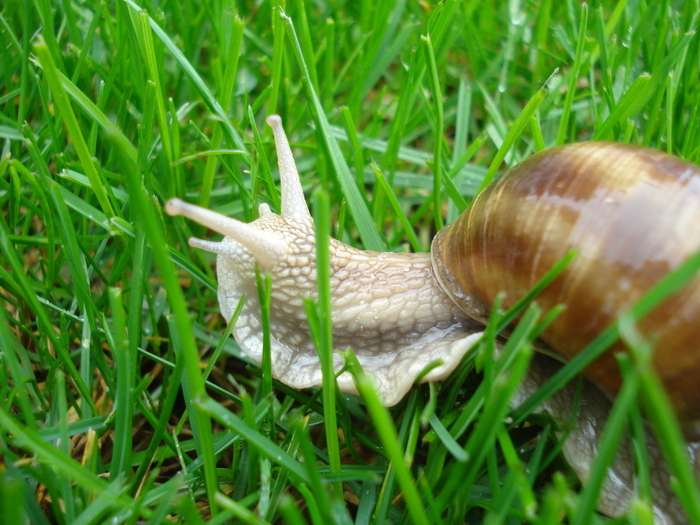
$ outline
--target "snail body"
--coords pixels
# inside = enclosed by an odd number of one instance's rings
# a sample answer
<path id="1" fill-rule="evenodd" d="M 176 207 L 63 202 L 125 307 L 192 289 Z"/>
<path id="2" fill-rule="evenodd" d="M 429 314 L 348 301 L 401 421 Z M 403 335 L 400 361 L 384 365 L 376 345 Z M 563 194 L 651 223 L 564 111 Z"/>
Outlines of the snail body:
<path id="1" fill-rule="evenodd" d="M 700 168 L 669 155 L 627 145 L 591 142 L 560 147 L 535 154 L 489 186 L 456 221 L 442 229 L 433 241 L 432 254 L 402 254 L 361 251 L 331 238 L 331 300 L 334 347 L 341 351 L 351 347 L 386 405 L 396 404 L 421 376 L 422 382 L 446 379 L 480 337 L 495 297 L 505 291 L 506 307 L 519 299 L 572 248 L 578 251 L 577 257 L 537 299 L 544 310 L 563 303 L 567 308 L 542 336 L 545 343 L 566 359 L 579 351 L 667 273 L 700 248 Z M 262 329 L 255 274 L 256 264 L 272 275 L 270 318 L 272 373 L 279 380 L 298 389 L 322 384 L 322 371 L 306 317 L 303 298 L 316 296 L 315 231 L 289 145 L 278 116 L 269 117 L 279 157 L 282 205 L 279 216 L 262 203 L 259 218 L 248 224 L 173 198 L 165 204 L 166 213 L 185 216 L 226 236 L 220 243 L 190 238 L 190 245 L 217 254 L 218 294 L 222 315 L 229 321 L 243 294 L 247 297 L 232 332 L 241 349 L 255 361 L 262 362 Z M 654 361 L 681 418 L 691 421 L 700 414 L 700 277 L 645 318 L 638 326 L 656 345 Z M 580 403 L 573 387 L 556 393 L 540 408 L 565 421 L 576 411 L 579 416 L 563 450 L 569 461 L 584 481 L 595 452 L 595 444 L 611 405 L 605 397 L 591 394 L 591 402 Z M 629 456 L 618 457 L 606 482 L 605 497 L 598 509 L 610 515 L 621 514 L 633 497 L 634 466 Z M 655 491 L 655 512 L 659 523 L 685 523 L 669 482 L 668 470 L 655 448 L 651 452 Z M 621 384 L 612 349 L 589 366 L 585 373 L 608 394 Z M 552 362 L 536 358 L 511 406 L 516 407 L 551 375 Z M 337 376 L 339 389 L 356 394 L 353 378 L 345 371 Z M 344 363 L 340 355 L 334 355 L 334 367 L 340 372 Z M 693 446 L 688 453 L 700 464 L 700 455 Z"/>

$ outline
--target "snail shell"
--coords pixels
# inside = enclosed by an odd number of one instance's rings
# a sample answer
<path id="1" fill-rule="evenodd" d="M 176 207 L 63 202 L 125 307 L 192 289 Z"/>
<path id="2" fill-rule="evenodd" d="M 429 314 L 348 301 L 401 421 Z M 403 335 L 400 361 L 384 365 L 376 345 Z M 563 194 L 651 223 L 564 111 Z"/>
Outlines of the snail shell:
<path id="1" fill-rule="evenodd" d="M 558 278 L 537 297 L 538 304 L 546 310 L 563 303 L 567 307 L 541 336 L 544 342 L 566 358 L 574 356 L 612 323 L 662 277 L 700 249 L 700 168 L 672 156 L 636 146 L 613 143 L 587 142 L 554 148 L 533 155 L 486 188 L 459 218 L 439 232 L 432 245 L 434 268 L 444 289 L 470 317 L 484 320 L 497 293 L 506 292 L 504 307 L 508 307 L 528 292 L 549 269 L 573 248 L 579 253 Z M 699 417 L 700 413 L 700 280 L 696 278 L 684 290 L 672 296 L 638 323 L 639 329 L 654 343 L 653 363 L 682 420 L 691 420 Z M 620 342 L 586 368 L 586 375 L 605 390 L 618 390 L 621 380 L 614 353 L 623 347 Z"/>

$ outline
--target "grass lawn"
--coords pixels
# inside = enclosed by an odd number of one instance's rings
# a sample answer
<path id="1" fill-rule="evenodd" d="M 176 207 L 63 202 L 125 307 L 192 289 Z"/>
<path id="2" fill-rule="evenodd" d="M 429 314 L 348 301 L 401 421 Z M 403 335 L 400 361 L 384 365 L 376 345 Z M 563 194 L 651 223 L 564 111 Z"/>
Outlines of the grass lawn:
<path id="1" fill-rule="evenodd" d="M 395 408 L 382 408 L 371 388 L 360 397 L 334 394 L 332 376 L 324 378 L 325 388 L 299 391 L 280 384 L 242 354 L 219 313 L 213 255 L 187 246 L 188 236 L 219 240 L 219 236 L 194 223 L 163 214 L 163 203 L 173 195 L 250 223 L 262 202 L 279 211 L 276 156 L 266 116 L 281 114 L 317 224 L 329 225 L 332 236 L 359 248 L 382 251 L 428 251 L 433 234 L 466 207 L 484 182 L 544 147 L 590 139 L 640 143 L 700 164 L 700 6 L 698 1 L 497 1 L 389 2 L 130 0 L 4 0 L 0 5 L 0 504 L 3 523 L 340 523 L 597 523 L 607 519 L 595 513 L 602 477 L 583 487 L 561 454 L 556 431 L 566 424 L 523 409 L 510 417 L 506 392 L 516 388 L 527 358 L 500 367 L 472 353 L 444 383 L 417 385 Z M 603 450 L 613 451 L 626 427 L 638 446 L 644 411 L 671 465 L 678 495 L 693 523 L 700 523 L 700 497 L 675 419 L 644 358 L 645 343 L 639 341 L 628 371 L 615 429 L 606 434 Z M 634 453 L 640 468 L 632 509 L 618 523 L 651 523 L 649 469 L 643 445 Z M 321 327 L 330 313 L 322 300 L 314 308 Z M 700 265 L 692 260 L 676 278 L 687 279 Z M 610 456 L 601 452 L 593 472 L 604 472 Z M 531 346 L 526 333 L 519 342 L 526 357 Z M 478 388 L 484 377 L 501 390 Z"/>

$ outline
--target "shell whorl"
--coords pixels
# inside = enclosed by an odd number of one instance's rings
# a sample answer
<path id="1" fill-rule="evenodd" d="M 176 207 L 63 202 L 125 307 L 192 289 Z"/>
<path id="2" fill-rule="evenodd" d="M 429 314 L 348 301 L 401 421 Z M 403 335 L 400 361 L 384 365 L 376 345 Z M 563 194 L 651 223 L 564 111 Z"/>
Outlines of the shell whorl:
<path id="1" fill-rule="evenodd" d="M 553 148 L 535 155 L 513 168 L 476 198 L 471 208 L 439 233 L 432 244 L 436 270 L 447 290 L 467 313 L 481 320 L 497 293 L 506 292 L 505 307 L 510 306 L 532 288 L 549 269 L 573 248 L 579 255 L 536 300 L 546 310 L 563 303 L 567 307 L 542 336 L 543 341 L 565 357 L 573 357 L 640 298 L 655 283 L 700 248 L 700 168 L 669 155 L 630 145 L 591 142 Z M 688 287 L 667 300 L 639 323 L 639 328 L 655 343 L 654 364 L 682 418 L 696 419 L 700 411 L 700 278 L 696 278 Z M 604 389 L 616 390 L 621 382 L 614 354 L 617 345 L 592 364 L 585 373 Z"/>

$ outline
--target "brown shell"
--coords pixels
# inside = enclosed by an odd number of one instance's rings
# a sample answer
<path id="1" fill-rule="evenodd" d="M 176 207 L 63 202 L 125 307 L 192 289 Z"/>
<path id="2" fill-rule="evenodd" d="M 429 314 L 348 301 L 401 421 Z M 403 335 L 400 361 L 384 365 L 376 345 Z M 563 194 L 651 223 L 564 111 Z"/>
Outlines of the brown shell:
<path id="1" fill-rule="evenodd" d="M 546 310 L 563 303 L 567 307 L 541 337 L 543 341 L 567 358 L 579 352 L 662 277 L 700 249 L 700 168 L 670 155 L 630 145 L 590 142 L 554 148 L 534 155 L 491 184 L 455 222 L 440 231 L 432 244 L 436 270 L 451 294 L 468 314 L 482 321 L 497 293 L 506 292 L 506 308 L 524 295 L 552 266 L 572 249 L 578 250 L 578 256 L 536 300 Z M 639 323 L 639 328 L 655 343 L 654 364 L 682 418 L 694 419 L 700 416 L 700 276 L 681 292 L 671 297 Z M 621 380 L 612 351 L 622 348 L 621 343 L 592 364 L 586 371 L 589 378 L 606 389 L 617 390 Z"/>

